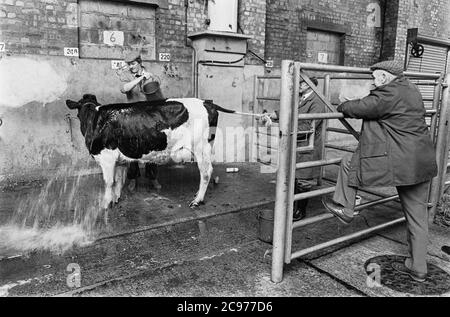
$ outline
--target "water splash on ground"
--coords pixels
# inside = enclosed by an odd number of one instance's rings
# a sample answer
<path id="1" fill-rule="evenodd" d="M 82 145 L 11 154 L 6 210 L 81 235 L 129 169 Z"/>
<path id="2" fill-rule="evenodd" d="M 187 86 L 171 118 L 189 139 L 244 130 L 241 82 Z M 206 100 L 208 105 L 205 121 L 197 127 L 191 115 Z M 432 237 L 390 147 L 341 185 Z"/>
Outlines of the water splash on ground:
<path id="1" fill-rule="evenodd" d="M 86 180 L 81 175 L 73 177 L 75 173 L 71 168 L 62 168 L 39 190 L 20 198 L 20 201 L 10 220 L 7 224 L 0 226 L 0 257 L 5 254 L 24 253 L 31 251 L 46 250 L 58 253 L 62 253 L 75 246 L 83 246 L 93 242 L 99 227 L 103 225 L 107 217 L 100 207 L 102 187 L 86 186 Z"/>

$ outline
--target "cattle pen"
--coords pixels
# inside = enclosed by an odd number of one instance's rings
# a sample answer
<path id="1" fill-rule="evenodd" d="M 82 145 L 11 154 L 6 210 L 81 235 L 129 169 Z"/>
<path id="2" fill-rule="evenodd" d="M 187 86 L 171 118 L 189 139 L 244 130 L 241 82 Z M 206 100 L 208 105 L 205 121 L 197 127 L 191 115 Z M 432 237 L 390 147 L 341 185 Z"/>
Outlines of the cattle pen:
<path id="1" fill-rule="evenodd" d="M 285 60 L 282 64 L 281 78 L 279 164 L 278 168 L 275 209 L 272 273 L 271 277 L 273 282 L 281 282 L 283 275 L 283 263 L 290 263 L 291 260 L 308 254 L 403 222 L 405 218 L 399 218 L 385 223 L 298 251 L 292 252 L 291 246 L 293 229 L 302 227 L 333 217 L 333 215 L 327 213 L 293 223 L 291 220 L 293 216 L 293 202 L 302 199 L 319 196 L 334 192 L 334 186 L 294 195 L 294 185 L 295 170 L 315 166 L 324 166 L 341 162 L 335 159 L 296 164 L 295 155 L 297 150 L 296 141 L 296 135 L 298 120 L 325 119 L 339 119 L 351 135 L 358 139 L 358 134 L 344 118 L 342 114 L 335 112 L 327 97 L 330 87 L 330 75 L 325 75 L 324 93 L 320 92 L 302 70 L 365 74 L 371 73 L 370 69 L 349 67 L 309 64 Z M 431 117 L 431 133 L 436 149 L 439 172 L 437 176 L 432 180 L 428 197 L 429 215 L 431 222 L 434 217 L 437 203 L 442 195 L 446 181 L 446 175 L 448 155 L 448 122 L 449 118 L 448 103 L 450 74 L 406 72 L 406 76 L 417 79 L 431 79 L 435 81 L 435 86 L 431 109 L 427 109 L 426 114 Z M 330 113 L 320 114 L 298 114 L 298 93 L 300 77 L 304 79 L 321 99 L 326 103 Z M 397 199 L 398 195 L 385 197 L 360 205 L 354 209 L 358 211 L 371 206 L 388 202 Z"/>
<path id="2" fill-rule="evenodd" d="M 307 218 L 293 223 L 291 206 L 294 200 L 315 197 L 334 192 L 333 179 L 324 168 L 333 167 L 340 162 L 340 155 L 317 161 L 297 163 L 293 160 L 296 148 L 292 131 L 296 131 L 297 117 L 302 120 L 311 119 L 340 120 L 349 130 L 324 125 L 324 131 L 357 138 L 358 134 L 352 123 L 346 123 L 340 113 L 311 114 L 298 116 L 294 106 L 298 101 L 297 84 L 301 76 L 329 106 L 331 81 L 352 78 L 341 73 L 364 75 L 353 80 L 368 80 L 369 69 L 310 64 L 283 61 L 282 76 L 273 76 L 268 80 L 281 80 L 281 98 L 272 98 L 271 102 L 278 102 L 281 110 L 280 134 L 276 134 L 279 149 L 278 174 L 269 169 L 269 173 L 261 173 L 261 164 L 238 163 L 216 164 L 213 178 L 218 177 L 218 183 L 211 182 L 205 203 L 195 209 L 188 208 L 186 202 L 190 199 L 199 177 L 193 164 L 182 167 L 161 168 L 163 188 L 161 192 L 148 191 L 147 184 L 143 184 L 135 195 L 128 196 L 110 211 L 108 225 L 89 247 L 77 247 L 62 255 L 32 254 L 29 261 L 25 254 L 8 254 L 12 256 L 0 260 L 1 278 L 13 278 L 26 283 L 12 288 L 11 295 L 23 294 L 61 296 L 82 296 L 101 295 L 112 285 L 140 284 L 135 281 L 148 280 L 146 294 L 168 294 L 165 288 L 170 286 L 174 294 L 193 294 L 193 290 L 184 290 L 180 279 L 194 290 L 207 296 L 222 283 L 222 276 L 217 279 L 211 272 L 228 277 L 240 295 L 257 294 L 275 294 L 285 275 L 293 272 L 302 262 L 292 260 L 320 254 L 325 249 L 341 248 L 346 242 L 357 242 L 354 246 L 365 243 L 363 237 L 403 222 L 403 218 L 391 219 L 367 228 L 350 227 L 357 232 L 344 231 L 344 235 L 321 234 L 323 229 L 342 233 L 340 227 L 334 227 L 338 221 L 327 224 L 325 220 L 333 218 L 331 214 L 321 214 L 323 209 L 319 201 L 311 201 L 311 209 Z M 430 221 L 444 189 L 448 147 L 448 75 L 424 73 L 406 73 L 411 78 L 432 79 L 435 96 L 427 114 L 438 154 L 440 172 L 430 188 Z M 295 169 L 322 166 L 322 172 L 317 181 L 320 188 L 293 196 L 292 179 Z M 273 244 L 261 242 L 257 233 L 262 221 L 253 215 L 266 208 L 274 210 L 273 233 Z M 89 192 L 101 185 L 100 175 L 82 176 L 80 182 L 84 190 L 77 198 L 81 201 L 90 199 Z M 359 205 L 358 210 L 396 201 L 397 195 L 384 195 L 366 190 L 371 200 Z M 66 286 L 67 270 L 72 263 L 80 266 L 82 274 L 82 283 L 77 286 Z M 323 93 L 311 84 L 309 77 L 303 70 L 322 72 Z M 249 288 L 246 293 L 238 288 L 243 280 L 249 284 L 262 275 L 264 291 Z M 306 241 L 297 252 L 292 243 L 294 230 L 308 232 Z M 298 280 L 297 289 L 282 294 L 289 296 L 308 289 L 307 284 L 315 285 L 313 280 Z M 327 150 L 352 151 L 347 147 L 324 142 L 323 153 Z M 39 279 L 31 280 L 26 274 L 38 274 Z M 207 286 L 199 292 L 198 279 Z M 347 294 L 347 290 L 339 288 L 335 294 Z M 254 94 L 255 100 L 271 99 Z M 321 235 L 331 239 L 325 242 L 317 237 Z M 225 264 L 222 268 L 216 267 L 222 258 Z M 180 269 L 188 264 L 191 268 L 187 272 Z M 227 173 L 228 167 L 239 172 Z M 308 268 L 316 268 L 315 264 L 308 263 Z M 359 296 L 366 293 L 354 290 Z M 306 271 L 302 265 L 298 272 Z M 322 277 L 315 283 L 323 283 Z M 290 268 L 286 274 L 286 264 Z M 223 290 L 221 294 L 231 294 Z M 375 213 L 372 218 L 380 217 Z"/>

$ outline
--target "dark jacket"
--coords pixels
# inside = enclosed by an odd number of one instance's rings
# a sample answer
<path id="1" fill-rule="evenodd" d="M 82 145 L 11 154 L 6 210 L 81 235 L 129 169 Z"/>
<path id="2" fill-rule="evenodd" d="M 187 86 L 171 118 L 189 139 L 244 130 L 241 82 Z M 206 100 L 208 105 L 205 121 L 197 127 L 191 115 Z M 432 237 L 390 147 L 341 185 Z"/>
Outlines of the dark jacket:
<path id="1" fill-rule="evenodd" d="M 315 120 L 314 149 L 309 152 L 297 152 L 297 163 L 309 161 L 320 160 L 322 156 L 322 144 L 323 140 L 322 135 L 322 130 L 323 120 Z M 326 112 L 326 106 L 320 98 L 313 92 L 307 99 L 300 103 L 298 110 L 299 114 L 312 113 L 321 113 Z M 317 178 L 320 173 L 320 167 L 313 168 L 309 168 L 296 171 L 296 177 L 303 179 L 308 179 Z M 298 131 L 310 130 L 312 125 L 312 120 L 298 120 Z M 306 142 L 299 141 L 297 146 L 305 146 Z M 298 139 L 304 138 L 301 134 Z"/>
<path id="2" fill-rule="evenodd" d="M 402 76 L 386 85 L 375 88 L 369 95 L 361 99 L 342 103 L 337 110 L 343 113 L 345 117 L 363 119 L 359 143 L 350 163 L 349 186 L 397 186 L 417 184 L 429 180 L 437 175 L 436 154 L 425 119 L 425 109 L 420 92 L 409 80 Z"/>

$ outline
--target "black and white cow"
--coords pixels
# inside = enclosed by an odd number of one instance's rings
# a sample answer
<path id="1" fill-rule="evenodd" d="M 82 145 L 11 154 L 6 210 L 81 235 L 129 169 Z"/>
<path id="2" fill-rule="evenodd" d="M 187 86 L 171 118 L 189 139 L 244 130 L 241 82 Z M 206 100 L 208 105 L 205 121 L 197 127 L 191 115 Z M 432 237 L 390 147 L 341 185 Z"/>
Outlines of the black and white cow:
<path id="1" fill-rule="evenodd" d="M 82 134 L 89 152 L 101 167 L 105 184 L 105 191 L 103 207 L 108 208 L 111 202 L 118 202 L 126 177 L 126 163 L 131 161 L 148 162 L 159 164 L 166 164 L 171 161 L 178 162 L 190 161 L 192 152 L 197 162 L 200 173 L 200 183 L 198 191 L 190 206 L 196 206 L 203 201 L 212 172 L 212 145 L 214 138 L 214 132 L 218 119 L 218 111 L 230 113 L 235 112 L 219 107 L 211 102 L 193 98 L 169 99 L 104 105 L 100 105 L 94 95 L 86 94 L 77 102 L 66 99 L 66 105 L 71 109 L 77 109 Z"/>

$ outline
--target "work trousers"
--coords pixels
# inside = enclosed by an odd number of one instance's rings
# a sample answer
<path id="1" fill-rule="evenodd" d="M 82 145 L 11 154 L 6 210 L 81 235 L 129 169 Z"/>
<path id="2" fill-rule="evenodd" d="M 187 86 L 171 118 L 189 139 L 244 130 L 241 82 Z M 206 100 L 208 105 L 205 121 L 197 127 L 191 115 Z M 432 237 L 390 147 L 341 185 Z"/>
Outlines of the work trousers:
<path id="1" fill-rule="evenodd" d="M 145 166 L 145 176 L 149 178 L 149 180 L 153 180 L 157 178 L 157 174 L 158 170 L 157 168 L 157 164 L 151 163 L 146 163 Z M 139 167 L 138 162 L 130 162 L 129 165 L 127 174 L 127 178 L 130 179 L 135 179 L 140 176 L 140 171 Z"/>
<path id="2" fill-rule="evenodd" d="M 428 240 L 428 211 L 427 207 L 428 191 L 430 182 L 426 181 L 418 184 L 403 186 L 396 186 L 406 220 L 407 234 L 407 239 L 409 258 L 406 263 L 409 268 L 419 273 L 427 273 L 427 267 L 426 260 Z M 336 184 L 336 189 L 333 198 L 334 201 L 345 207 L 344 211 L 348 217 L 353 217 L 353 210 L 355 206 L 355 199 L 358 188 L 348 186 L 348 177 L 350 158 L 344 157 L 341 163 Z"/>

